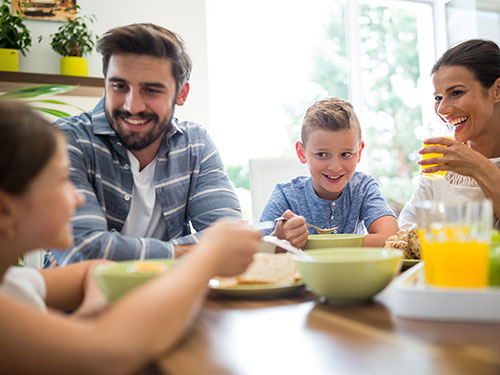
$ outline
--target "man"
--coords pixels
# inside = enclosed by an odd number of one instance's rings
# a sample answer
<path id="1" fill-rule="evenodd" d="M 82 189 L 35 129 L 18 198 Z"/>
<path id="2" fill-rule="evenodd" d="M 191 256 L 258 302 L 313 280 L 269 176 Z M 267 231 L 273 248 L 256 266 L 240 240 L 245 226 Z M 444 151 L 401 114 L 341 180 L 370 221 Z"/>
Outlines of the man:
<path id="1" fill-rule="evenodd" d="M 240 206 L 213 142 L 202 127 L 190 122 L 179 122 L 174 116 L 174 106 L 184 104 L 188 95 L 191 61 L 180 38 L 173 32 L 152 24 L 134 24 L 109 30 L 99 41 L 97 49 L 103 55 L 103 69 L 105 80 L 105 95 L 93 110 L 80 115 L 58 120 L 56 124 L 66 132 L 72 166 L 71 179 L 87 200 L 72 219 L 75 241 L 73 248 L 61 254 L 55 254 L 57 262 L 63 265 L 91 258 L 102 258 L 115 260 L 180 257 L 197 241 L 197 234 L 191 234 L 190 225 L 199 232 L 221 217 L 241 218 Z"/>

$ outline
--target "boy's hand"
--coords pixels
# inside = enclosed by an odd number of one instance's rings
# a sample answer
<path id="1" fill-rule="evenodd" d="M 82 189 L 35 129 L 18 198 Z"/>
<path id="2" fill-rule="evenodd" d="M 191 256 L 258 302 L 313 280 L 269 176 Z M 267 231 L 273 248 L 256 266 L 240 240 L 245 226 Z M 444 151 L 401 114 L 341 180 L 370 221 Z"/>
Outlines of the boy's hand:
<path id="1" fill-rule="evenodd" d="M 282 217 L 286 218 L 286 221 L 278 221 L 276 225 L 275 229 L 272 234 L 273 235 L 281 239 L 285 239 L 291 243 L 294 247 L 301 248 L 306 244 L 309 233 L 305 224 L 306 222 L 304 216 L 299 216 L 295 214 L 292 211 L 288 210 L 283 213 Z"/>

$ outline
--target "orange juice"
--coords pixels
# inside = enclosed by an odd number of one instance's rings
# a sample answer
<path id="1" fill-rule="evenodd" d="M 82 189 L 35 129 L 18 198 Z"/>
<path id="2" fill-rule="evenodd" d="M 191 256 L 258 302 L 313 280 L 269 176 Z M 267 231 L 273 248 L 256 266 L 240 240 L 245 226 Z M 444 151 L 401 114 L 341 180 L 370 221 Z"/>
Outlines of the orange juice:
<path id="1" fill-rule="evenodd" d="M 439 172 L 425 173 L 420 172 L 421 175 L 431 179 L 442 179 L 446 176 L 446 171 L 437 171 Z M 427 154 L 423 154 L 422 156 L 422 160 L 424 160 L 437 157 L 442 157 L 443 155 L 444 154 L 436 153 L 431 153 Z M 424 168 L 429 168 L 438 165 L 442 165 L 440 164 L 432 164 L 430 165 L 420 166 L 421 171 Z M 423 147 L 436 146 L 442 146 L 444 145 L 436 144 L 423 144 Z M 445 137 L 448 138 L 452 139 L 452 137 Z"/>
<path id="2" fill-rule="evenodd" d="M 433 275 L 432 268 L 433 263 L 432 262 L 429 258 L 429 253 L 425 237 L 425 231 L 421 229 L 417 229 L 417 231 L 421 244 L 421 259 L 422 259 L 424 263 L 424 267 L 425 275 L 427 283 L 432 284 L 433 284 L 433 280 L 432 275 Z"/>
<path id="3" fill-rule="evenodd" d="M 433 285 L 445 287 L 486 287 L 488 282 L 489 247 L 487 243 L 474 241 L 466 242 L 451 242 L 422 242 L 422 248 L 425 265 L 427 282 Z"/>

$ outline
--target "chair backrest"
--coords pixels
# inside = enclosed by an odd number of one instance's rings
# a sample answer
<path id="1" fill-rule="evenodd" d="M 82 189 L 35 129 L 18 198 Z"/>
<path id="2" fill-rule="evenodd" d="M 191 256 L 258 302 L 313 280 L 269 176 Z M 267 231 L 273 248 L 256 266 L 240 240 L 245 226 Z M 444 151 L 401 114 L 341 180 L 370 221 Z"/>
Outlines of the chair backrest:
<path id="1" fill-rule="evenodd" d="M 281 157 L 254 158 L 249 160 L 249 170 L 250 190 L 252 202 L 252 220 L 254 224 L 258 222 L 262 211 L 277 183 L 287 182 L 295 177 L 303 175 L 309 175 L 307 165 L 300 163 L 297 157 L 287 156 Z"/>

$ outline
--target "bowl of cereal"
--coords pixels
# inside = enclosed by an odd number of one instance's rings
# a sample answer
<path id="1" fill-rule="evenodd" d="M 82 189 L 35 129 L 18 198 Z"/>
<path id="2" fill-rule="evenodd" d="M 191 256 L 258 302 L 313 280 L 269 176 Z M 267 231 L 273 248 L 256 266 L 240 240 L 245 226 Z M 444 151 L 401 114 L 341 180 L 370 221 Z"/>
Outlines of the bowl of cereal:
<path id="1" fill-rule="evenodd" d="M 306 245 L 301 249 L 308 250 L 324 248 L 351 247 L 363 247 L 365 235 L 361 234 L 316 234 L 312 235 L 309 235 Z"/>
<path id="2" fill-rule="evenodd" d="M 94 275 L 100 289 L 109 301 L 113 302 L 132 290 L 148 281 L 153 279 L 166 272 L 171 268 L 175 261 L 172 259 L 152 259 L 140 261 L 122 261 L 114 263 L 98 264 L 94 270 Z"/>
<path id="3" fill-rule="evenodd" d="M 294 255 L 293 258 L 304 283 L 314 294 L 331 304 L 342 305 L 350 305 L 359 304 L 370 300 L 387 286 L 400 269 L 402 252 L 394 249 L 351 247 L 349 248 L 340 248 L 309 250 L 306 257 Z"/>

